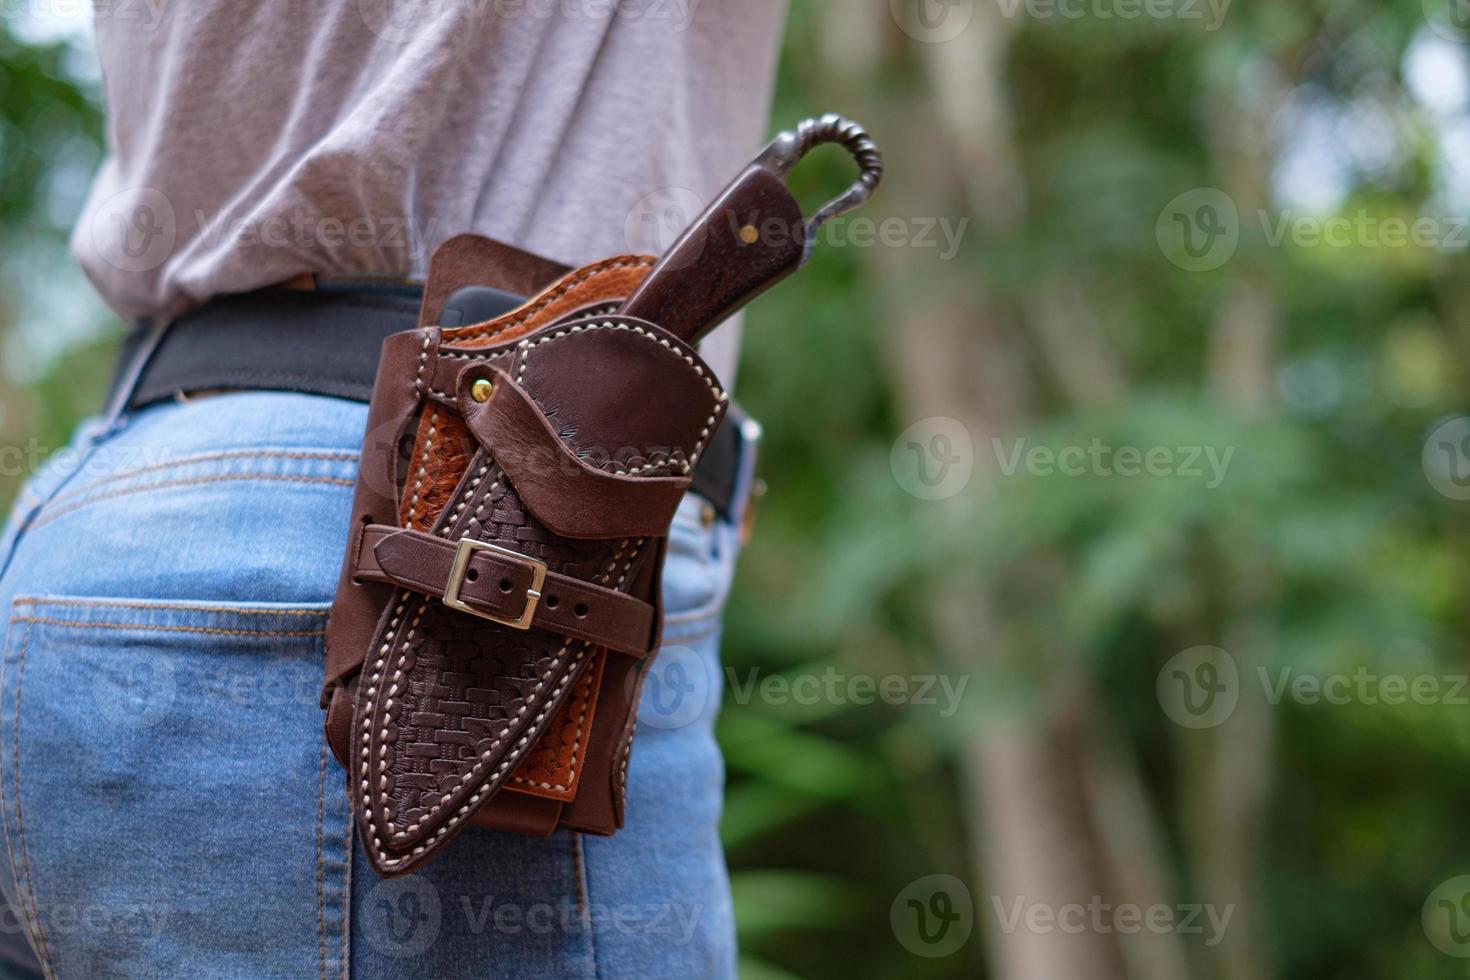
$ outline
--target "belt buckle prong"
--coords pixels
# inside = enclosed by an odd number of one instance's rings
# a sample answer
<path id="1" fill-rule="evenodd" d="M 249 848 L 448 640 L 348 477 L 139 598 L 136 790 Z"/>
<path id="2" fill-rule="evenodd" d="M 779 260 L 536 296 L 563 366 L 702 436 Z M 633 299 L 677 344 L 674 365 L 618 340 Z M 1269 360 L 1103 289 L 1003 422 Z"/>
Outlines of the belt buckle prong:
<path id="1" fill-rule="evenodd" d="M 442 601 L 450 608 L 520 630 L 529 630 L 540 600 L 548 569 L 544 562 L 494 544 L 465 537 L 459 541 Z M 460 596 L 470 560 L 475 552 L 488 552 L 510 560 L 532 570 L 532 582 L 526 593 L 526 602 L 521 614 L 516 618 L 502 616 L 472 607 L 461 600 Z"/>

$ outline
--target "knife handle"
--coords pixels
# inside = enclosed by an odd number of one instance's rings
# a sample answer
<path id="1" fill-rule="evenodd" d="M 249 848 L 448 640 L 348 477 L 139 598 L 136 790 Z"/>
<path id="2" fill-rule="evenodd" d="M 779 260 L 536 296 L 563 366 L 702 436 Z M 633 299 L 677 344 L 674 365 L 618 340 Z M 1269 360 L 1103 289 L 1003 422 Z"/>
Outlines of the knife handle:
<path id="1" fill-rule="evenodd" d="M 809 258 L 820 226 L 830 218 L 865 203 L 881 180 L 883 165 L 877 146 L 859 124 L 832 113 L 817 120 L 805 120 L 793 131 L 781 132 L 682 234 L 627 299 L 618 313 L 654 322 L 689 343 L 695 343 L 723 319 L 796 270 Z M 855 184 L 807 220 L 786 185 L 785 176 L 813 147 L 831 141 L 847 147 L 861 169 Z"/>

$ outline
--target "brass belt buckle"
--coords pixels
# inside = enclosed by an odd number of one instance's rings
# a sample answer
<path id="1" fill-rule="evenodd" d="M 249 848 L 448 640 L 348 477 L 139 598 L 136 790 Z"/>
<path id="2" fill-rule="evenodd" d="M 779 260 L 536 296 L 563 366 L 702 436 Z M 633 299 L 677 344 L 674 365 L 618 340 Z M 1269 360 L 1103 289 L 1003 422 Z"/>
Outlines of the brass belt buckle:
<path id="1" fill-rule="evenodd" d="M 467 538 L 460 539 L 442 600 L 445 606 L 519 630 L 529 630 L 541 597 L 541 593 L 547 574 L 547 565 L 543 562 L 500 546 Z M 471 607 L 459 598 L 469 563 L 474 552 L 491 552 L 532 570 L 533 580 L 526 594 L 525 606 L 518 618 L 505 617 Z"/>

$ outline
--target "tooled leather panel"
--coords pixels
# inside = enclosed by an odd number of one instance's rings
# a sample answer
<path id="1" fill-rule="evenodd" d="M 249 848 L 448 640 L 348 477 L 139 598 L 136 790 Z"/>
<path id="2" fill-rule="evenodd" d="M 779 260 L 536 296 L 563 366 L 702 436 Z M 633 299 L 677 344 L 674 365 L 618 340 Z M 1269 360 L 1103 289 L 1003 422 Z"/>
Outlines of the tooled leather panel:
<path id="1" fill-rule="evenodd" d="M 595 714 L 596 698 L 608 654 L 600 651 L 595 653 L 537 744 L 527 752 L 523 762 L 517 767 L 506 789 L 568 802 L 575 798 Z"/>
<path id="2" fill-rule="evenodd" d="M 365 843 L 376 865 L 390 875 L 408 870 L 456 832 L 466 818 L 501 785 L 535 743 L 599 647 L 537 631 L 524 632 L 452 611 L 436 600 L 400 590 L 385 613 L 364 671 L 356 729 L 360 747 L 354 782 Z M 725 395 L 691 351 L 637 322 L 605 321 L 569 327 L 552 327 L 516 346 L 515 373 L 541 405 L 572 404 L 576 418 L 564 417 L 563 436 L 575 450 L 599 448 L 584 439 L 609 435 L 608 421 L 620 417 L 624 438 L 658 446 L 646 456 L 603 457 L 605 468 L 658 475 L 686 470 L 695 462 L 725 406 Z M 576 541 L 557 537 L 536 522 L 486 451 L 478 452 L 447 510 L 436 523 L 434 531 L 454 541 L 466 536 L 497 543 L 545 562 L 550 570 L 626 590 L 631 582 L 649 580 L 638 571 L 653 550 L 646 539 Z M 603 386 L 591 382 L 588 365 L 606 366 Z M 598 409 L 586 392 L 601 387 L 608 402 Z M 507 352 L 497 351 L 487 357 L 499 363 Z M 635 404 L 626 412 L 614 411 L 616 404 Z"/>
<path id="3" fill-rule="evenodd" d="M 434 403 L 428 403 L 416 437 L 400 507 L 399 522 L 404 528 L 428 530 L 450 501 L 469 464 L 474 448 L 474 441 L 462 419 Z"/>

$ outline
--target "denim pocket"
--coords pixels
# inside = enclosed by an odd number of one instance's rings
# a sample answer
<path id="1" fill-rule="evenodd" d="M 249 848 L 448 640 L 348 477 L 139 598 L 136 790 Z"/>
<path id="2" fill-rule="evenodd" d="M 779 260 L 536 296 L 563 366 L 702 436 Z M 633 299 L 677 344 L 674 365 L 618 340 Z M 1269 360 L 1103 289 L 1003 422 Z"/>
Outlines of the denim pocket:
<path id="1" fill-rule="evenodd" d="M 6 843 L 4 889 L 49 975 L 94 977 L 143 975 L 253 977 L 341 974 L 346 952 L 345 911 L 352 842 L 340 771 L 326 753 L 315 696 L 320 680 L 325 608 L 319 605 L 197 603 L 49 596 L 16 598 L 10 609 L 0 673 L 0 818 Z"/>

